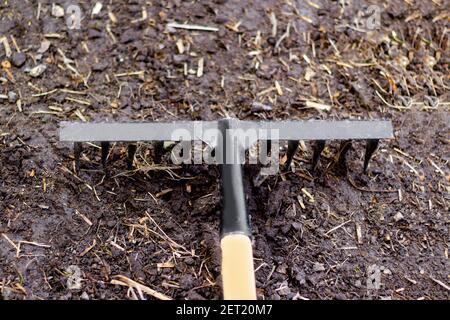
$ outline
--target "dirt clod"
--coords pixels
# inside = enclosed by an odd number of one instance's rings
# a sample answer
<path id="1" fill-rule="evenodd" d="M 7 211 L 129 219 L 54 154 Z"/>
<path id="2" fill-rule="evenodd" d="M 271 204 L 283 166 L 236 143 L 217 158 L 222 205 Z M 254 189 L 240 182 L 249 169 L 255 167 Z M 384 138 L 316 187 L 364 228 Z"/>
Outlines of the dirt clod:
<path id="1" fill-rule="evenodd" d="M 26 57 L 25 53 L 21 52 L 14 52 L 11 58 L 11 61 L 14 66 L 18 68 L 22 67 L 25 63 L 26 61 Z"/>

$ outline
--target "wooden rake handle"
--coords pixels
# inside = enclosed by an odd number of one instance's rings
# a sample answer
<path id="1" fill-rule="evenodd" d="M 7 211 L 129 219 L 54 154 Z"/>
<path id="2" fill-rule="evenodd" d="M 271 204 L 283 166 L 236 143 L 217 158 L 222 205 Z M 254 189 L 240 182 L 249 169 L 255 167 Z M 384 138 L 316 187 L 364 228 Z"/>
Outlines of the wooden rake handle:
<path id="1" fill-rule="evenodd" d="M 254 271 L 252 247 L 250 239 L 247 235 L 241 234 L 229 234 L 224 236 L 221 240 L 222 262 L 221 269 L 223 285 L 223 296 L 224 300 L 256 300 L 255 274 Z"/>

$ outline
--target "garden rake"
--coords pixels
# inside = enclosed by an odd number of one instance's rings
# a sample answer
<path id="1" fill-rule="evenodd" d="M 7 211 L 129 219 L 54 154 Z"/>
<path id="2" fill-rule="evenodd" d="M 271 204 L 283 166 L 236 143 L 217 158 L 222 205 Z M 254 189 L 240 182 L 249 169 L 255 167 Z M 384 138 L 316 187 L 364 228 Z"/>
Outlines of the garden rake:
<path id="1" fill-rule="evenodd" d="M 220 165 L 223 202 L 221 218 L 221 269 L 224 299 L 256 299 L 256 291 L 249 219 L 246 209 L 243 180 L 243 161 L 245 161 L 245 151 L 250 149 L 258 142 L 267 142 L 259 154 L 272 155 L 278 161 L 279 141 L 288 141 L 286 155 L 283 170 L 289 168 L 301 140 L 314 140 L 311 172 L 316 171 L 321 154 L 328 140 L 341 140 L 338 162 L 344 162 L 352 140 L 366 140 L 366 145 L 363 168 L 365 173 L 370 160 L 378 145 L 380 139 L 393 138 L 393 130 L 391 122 L 387 120 L 345 120 L 269 121 L 242 121 L 231 117 L 215 121 L 195 121 L 116 123 L 89 123 L 61 122 L 60 140 L 74 142 L 75 163 L 78 171 L 83 142 L 97 142 L 101 144 L 102 164 L 106 164 L 110 142 L 128 142 L 128 168 L 132 167 L 137 141 L 154 141 L 156 150 L 162 151 L 164 141 L 178 141 L 182 149 L 183 163 L 192 163 L 192 158 L 186 144 L 192 141 L 201 147 L 206 143 L 210 159 L 208 163 Z M 202 161 L 202 156 L 196 158 L 194 149 L 194 162 Z"/>

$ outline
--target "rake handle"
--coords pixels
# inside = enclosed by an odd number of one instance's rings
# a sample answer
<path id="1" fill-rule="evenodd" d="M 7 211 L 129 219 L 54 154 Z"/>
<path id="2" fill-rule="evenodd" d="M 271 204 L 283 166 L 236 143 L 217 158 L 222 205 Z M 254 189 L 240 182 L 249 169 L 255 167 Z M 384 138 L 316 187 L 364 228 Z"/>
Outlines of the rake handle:
<path id="1" fill-rule="evenodd" d="M 219 159 L 223 160 L 220 166 L 221 170 L 223 202 L 223 207 L 221 219 L 221 243 L 222 259 L 221 270 L 223 286 L 223 298 L 226 300 L 256 300 L 255 276 L 253 262 L 253 255 L 251 241 L 249 237 L 251 234 L 248 215 L 246 209 L 243 179 L 242 165 L 234 156 L 233 150 L 239 153 L 240 147 L 230 133 L 229 129 L 237 124 L 229 119 L 223 119 L 219 121 L 219 125 L 223 138 L 222 145 L 219 146 L 218 151 Z M 231 151 L 231 155 L 227 153 Z"/>
<path id="2" fill-rule="evenodd" d="M 254 271 L 252 247 L 250 239 L 247 235 L 241 234 L 229 234 L 224 236 L 221 240 L 222 262 L 221 269 L 223 285 L 223 296 L 224 300 L 256 300 L 255 273 Z"/>

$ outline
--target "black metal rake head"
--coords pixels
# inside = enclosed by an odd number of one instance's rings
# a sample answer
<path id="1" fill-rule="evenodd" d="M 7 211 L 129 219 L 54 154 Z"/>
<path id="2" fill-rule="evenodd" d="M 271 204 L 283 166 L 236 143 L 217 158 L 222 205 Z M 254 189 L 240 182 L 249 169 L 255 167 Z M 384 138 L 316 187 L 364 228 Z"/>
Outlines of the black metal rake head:
<path id="1" fill-rule="evenodd" d="M 136 151 L 136 141 L 153 141 L 155 151 L 155 162 L 159 162 L 164 150 L 163 145 L 164 141 L 179 141 L 194 140 L 206 142 L 214 151 L 220 143 L 221 130 L 220 123 L 227 123 L 228 130 L 239 130 L 237 140 L 232 143 L 245 150 L 249 148 L 258 140 L 264 140 L 268 142 L 267 150 L 271 149 L 271 139 L 288 140 L 286 155 L 285 169 L 289 168 L 301 140 L 310 140 L 314 141 L 311 171 L 316 171 L 320 158 L 328 140 L 341 140 L 340 152 L 338 158 L 339 163 L 345 163 L 347 153 L 351 146 L 352 140 L 366 140 L 366 146 L 363 169 L 365 174 L 371 158 L 378 146 L 380 139 L 393 138 L 393 131 L 390 121 L 380 120 L 349 120 L 337 121 L 319 120 L 297 121 L 242 121 L 230 118 L 217 121 L 181 121 L 162 123 L 157 122 L 149 123 L 84 123 L 62 122 L 60 132 L 60 140 L 74 142 L 74 154 L 77 170 L 79 169 L 83 142 L 100 142 L 102 163 L 105 167 L 111 142 L 128 142 L 128 152 L 127 161 L 128 169 L 132 168 L 134 156 Z M 250 132 L 272 132 L 277 130 L 277 137 L 258 137 Z M 204 132 L 211 133 L 205 137 Z"/>

